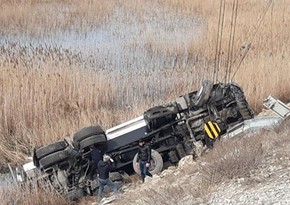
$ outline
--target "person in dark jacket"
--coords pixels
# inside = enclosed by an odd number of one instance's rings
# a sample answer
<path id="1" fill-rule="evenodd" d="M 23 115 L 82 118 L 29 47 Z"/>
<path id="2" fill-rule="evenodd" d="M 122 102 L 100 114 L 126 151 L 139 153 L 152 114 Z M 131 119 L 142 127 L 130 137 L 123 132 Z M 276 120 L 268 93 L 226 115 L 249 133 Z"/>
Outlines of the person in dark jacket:
<path id="1" fill-rule="evenodd" d="M 93 180 L 95 175 L 96 175 L 99 161 L 102 159 L 103 154 L 101 150 L 99 149 L 94 145 L 93 145 L 91 146 L 90 147 L 90 162 L 91 164 L 89 176 L 91 180 Z"/>
<path id="2" fill-rule="evenodd" d="M 151 155 L 151 149 L 149 144 L 146 144 L 144 139 L 140 139 L 139 142 L 139 146 L 137 158 L 137 167 L 139 164 L 140 168 L 142 181 L 144 183 L 146 175 L 152 177 L 151 173 L 148 170 L 150 165 Z"/>
<path id="3" fill-rule="evenodd" d="M 101 197 L 102 197 L 103 189 L 104 191 L 104 186 L 107 185 L 111 188 L 115 194 L 117 191 L 117 187 L 112 180 L 110 180 L 109 176 L 109 172 L 113 170 L 115 168 L 114 164 L 114 160 L 109 156 L 108 155 L 104 155 L 102 161 L 99 161 L 98 165 L 99 181 L 99 187 L 98 196 Z"/>

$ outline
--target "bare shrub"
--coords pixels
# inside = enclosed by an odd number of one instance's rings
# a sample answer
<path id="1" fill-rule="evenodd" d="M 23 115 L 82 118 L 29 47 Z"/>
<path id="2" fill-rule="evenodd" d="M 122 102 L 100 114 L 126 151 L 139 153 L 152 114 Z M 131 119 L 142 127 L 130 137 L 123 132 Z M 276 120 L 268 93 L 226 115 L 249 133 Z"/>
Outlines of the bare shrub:
<path id="1" fill-rule="evenodd" d="M 278 134 L 282 134 L 288 131 L 289 131 L 290 125 L 290 117 L 287 118 L 280 123 L 282 124 L 276 125 L 275 124 L 274 131 Z"/>
<path id="2" fill-rule="evenodd" d="M 204 179 L 208 184 L 217 184 L 225 180 L 235 178 L 233 177 L 246 176 L 249 172 L 249 171 L 255 168 L 263 157 L 262 141 L 260 136 L 253 136 L 240 139 L 230 140 L 217 142 L 212 150 L 204 156 L 205 164 L 202 166 L 200 171 L 203 173 Z"/>
<path id="3" fill-rule="evenodd" d="M 241 138 L 229 140 L 223 140 L 215 144 L 214 149 L 209 151 L 209 152 L 201 158 L 205 161 L 203 165 L 200 170 L 203 174 L 203 178 L 205 183 L 209 185 L 217 184 L 222 182 L 226 180 L 232 179 L 236 177 L 246 177 L 251 171 L 259 166 L 264 158 L 272 155 L 275 150 L 283 149 L 283 147 L 289 145 L 290 141 L 289 134 L 289 120 L 285 120 L 279 125 L 275 128 L 276 132 L 267 130 L 262 130 L 258 133 L 247 134 Z"/>
<path id="4" fill-rule="evenodd" d="M 283 153 L 289 153 L 288 150 L 287 146 L 289 145 L 290 141 L 290 120 L 289 118 L 285 120 L 280 124 L 274 127 L 274 131 L 271 133 L 270 134 L 266 142 L 265 142 L 268 148 L 271 149 L 275 148 L 276 149 L 280 149 L 287 151 Z M 286 147 L 286 150 L 285 149 Z"/>

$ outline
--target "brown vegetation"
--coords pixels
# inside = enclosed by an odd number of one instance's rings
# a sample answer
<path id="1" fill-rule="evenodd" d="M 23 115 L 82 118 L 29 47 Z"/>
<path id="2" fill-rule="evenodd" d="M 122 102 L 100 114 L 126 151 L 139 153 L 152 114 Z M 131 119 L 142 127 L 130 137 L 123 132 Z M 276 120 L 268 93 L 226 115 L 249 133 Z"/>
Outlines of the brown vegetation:
<path id="1" fill-rule="evenodd" d="M 77 1 L 73 2 L 61 1 L 49 1 L 45 3 L 37 0 L 29 1 L 1 1 L 1 10 L 0 21 L 3 34 L 14 35 L 20 34 L 51 35 L 57 31 L 74 29 L 80 32 L 85 28 L 92 26 L 96 27 L 103 22 L 110 23 L 109 18 L 115 8 L 123 8 L 127 14 L 139 19 L 146 18 L 148 5 L 161 8 L 169 12 L 162 14 L 152 10 L 153 18 L 157 19 L 163 16 L 169 19 L 171 15 L 200 16 L 205 25 L 203 36 L 198 40 L 192 38 L 192 43 L 183 47 L 176 47 L 149 36 L 144 48 L 154 56 L 159 55 L 164 55 L 164 59 L 175 59 L 174 67 L 169 67 L 144 70 L 121 71 L 97 69 L 86 63 L 81 53 L 75 53 L 66 49 L 47 47 L 22 46 L 15 43 L 6 42 L 0 47 L 1 56 L 0 60 L 1 70 L 0 82 L 2 95 L 0 99 L 1 113 L 0 135 L 1 143 L 1 163 L 5 158 L 15 162 L 24 157 L 20 153 L 28 153 L 31 147 L 47 143 L 71 134 L 81 127 L 90 124 L 99 123 L 106 128 L 137 116 L 152 105 L 172 101 L 179 95 L 197 89 L 201 80 L 212 77 L 216 40 L 218 12 L 219 5 L 217 0 L 211 4 L 200 1 L 170 1 L 145 3 L 140 1 L 128 1 L 124 2 L 112 1 L 101 2 L 97 1 Z M 289 98 L 289 67 L 288 63 L 290 39 L 288 35 L 289 7 L 282 3 L 273 3 L 254 39 L 252 34 L 259 18 L 265 10 L 266 2 L 256 1 L 240 1 L 238 13 L 234 59 L 238 61 L 233 64 L 232 76 L 239 59 L 241 46 L 251 43 L 253 47 L 237 72 L 233 80 L 242 85 L 251 104 L 255 109 L 260 110 L 261 102 L 268 94 L 273 94 L 284 100 Z M 222 68 L 226 64 L 231 12 L 231 2 L 227 2 L 226 6 L 224 34 L 222 46 Z M 224 70 L 219 72 L 219 81 L 223 80 Z M 136 39 L 136 47 L 141 42 Z M 159 56 L 161 62 L 163 57 Z"/>
<path id="2" fill-rule="evenodd" d="M 31 185 L 25 185 L 22 187 L 17 187 L 13 185 L 7 189 L 0 189 L 1 204 L 6 205 L 11 205 L 15 204 L 20 205 L 56 205 L 54 204 L 63 205 L 68 205 L 69 203 L 63 198 L 59 195 L 50 187 L 44 186 L 45 185 L 40 183 L 38 187 L 35 183 Z"/>
<path id="3" fill-rule="evenodd" d="M 56 33 L 68 32 L 85 33 L 92 29 L 100 28 L 113 22 L 120 29 L 125 29 L 132 19 L 138 19 L 138 22 L 144 22 L 144 32 L 147 24 L 165 19 L 169 26 L 164 28 L 158 23 L 164 33 L 158 36 L 148 35 L 145 40 L 131 37 L 128 30 L 131 52 L 139 47 L 155 61 L 155 65 L 167 65 L 162 67 L 147 66 L 148 61 L 142 66 L 146 69 L 125 70 L 143 57 L 123 59 L 129 65 L 122 70 L 114 70 L 111 56 L 107 56 L 106 66 L 95 67 L 91 61 L 94 57 L 87 59 L 83 54 L 65 49 L 48 46 L 23 45 L 17 42 L 1 41 L 0 48 L 0 108 L 0 167 L 8 161 L 16 163 L 23 162 L 32 147 L 46 144 L 71 135 L 81 127 L 97 123 L 107 128 L 140 115 L 150 106 L 171 101 L 179 95 L 198 89 L 200 81 L 204 79 L 212 79 L 215 57 L 219 4 L 219 0 L 209 3 L 205 1 L 174 0 L 150 1 L 133 0 L 119 1 L 55 1 L 28 0 L 24 1 L 2 0 L 0 4 L 0 32 L 4 39 L 8 36 L 36 36 L 34 37 L 52 36 Z M 290 9 L 288 0 L 273 2 L 256 34 L 257 22 L 265 10 L 267 2 L 259 0 L 246 0 L 239 3 L 238 15 L 234 49 L 233 65 L 231 76 L 237 73 L 232 80 L 242 85 L 252 107 L 258 112 L 261 108 L 261 102 L 267 95 L 272 94 L 283 100 L 290 100 L 289 75 L 290 39 L 289 35 Z M 188 44 L 172 44 L 171 40 L 166 39 L 166 34 L 171 33 L 173 20 L 178 17 L 198 17 L 202 23 L 202 34 L 191 38 Z M 226 1 L 225 25 L 223 34 L 221 69 L 227 64 L 227 53 L 229 37 L 232 2 Z M 251 43 L 251 49 L 237 71 L 237 66 L 246 47 Z M 118 24 L 114 21 L 120 14 L 124 15 L 125 22 Z M 225 148 L 239 161 L 240 155 L 230 148 Z M 219 72 L 219 81 L 224 81 L 225 69 Z M 235 162 L 252 165 L 255 161 L 242 161 Z M 258 153 L 261 148 L 255 147 Z M 221 147 L 229 145 L 221 144 Z M 194 25 L 188 24 L 189 28 Z M 239 174 L 235 172 L 231 175 Z"/>

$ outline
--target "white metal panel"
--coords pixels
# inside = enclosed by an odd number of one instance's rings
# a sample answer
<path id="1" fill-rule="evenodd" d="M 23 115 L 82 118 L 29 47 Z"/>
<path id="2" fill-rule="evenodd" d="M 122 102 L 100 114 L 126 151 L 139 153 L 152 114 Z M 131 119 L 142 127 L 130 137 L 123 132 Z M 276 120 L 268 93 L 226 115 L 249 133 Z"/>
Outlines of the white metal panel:
<path id="1" fill-rule="evenodd" d="M 147 126 L 143 116 L 141 116 L 126 122 L 114 127 L 107 130 L 106 133 L 107 139 L 110 140 L 123 135 L 130 132 L 134 131 L 140 128 L 145 127 Z"/>
<path id="2" fill-rule="evenodd" d="M 32 160 L 31 162 L 25 164 L 24 163 L 23 168 L 26 173 L 28 171 L 36 168 Z"/>
<path id="3" fill-rule="evenodd" d="M 282 118 L 286 118 L 286 117 L 290 116 L 290 109 L 287 105 L 276 98 L 272 96 L 269 96 L 266 100 L 265 98 L 263 105 L 267 108 L 272 110 Z"/>
<path id="4" fill-rule="evenodd" d="M 228 130 L 222 137 L 223 138 L 231 138 L 237 136 L 241 134 L 246 134 L 247 132 L 256 131 L 260 130 L 264 128 L 270 128 L 270 129 L 274 126 L 280 123 L 283 120 L 279 117 L 275 117 L 271 116 L 267 117 L 266 116 L 264 117 L 257 117 L 252 119 L 246 120 L 240 123 L 229 129 Z"/>

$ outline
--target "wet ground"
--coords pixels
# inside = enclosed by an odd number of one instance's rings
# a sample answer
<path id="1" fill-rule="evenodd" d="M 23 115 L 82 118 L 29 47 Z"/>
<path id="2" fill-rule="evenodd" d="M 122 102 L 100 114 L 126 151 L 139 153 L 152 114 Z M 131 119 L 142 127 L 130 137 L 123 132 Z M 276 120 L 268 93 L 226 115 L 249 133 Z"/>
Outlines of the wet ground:
<path id="1" fill-rule="evenodd" d="M 99 69 L 111 70 L 154 69 L 170 68 L 176 59 L 176 56 L 180 53 L 184 54 L 178 58 L 188 58 L 187 53 L 188 47 L 202 35 L 202 20 L 196 16 L 173 16 L 165 13 L 169 11 L 161 10 L 153 13 L 149 11 L 143 19 L 133 13 L 127 13 L 121 9 L 116 9 L 112 15 L 101 26 L 95 27 L 92 24 L 91 27 L 72 30 L 55 30 L 40 36 L 20 33 L 16 35 L 2 35 L 0 38 L 0 47 L 6 47 L 12 43 L 16 44 L 18 48 L 34 49 L 45 48 L 68 50 L 76 54 L 81 54 L 83 60 L 90 61 L 92 67 Z"/>

